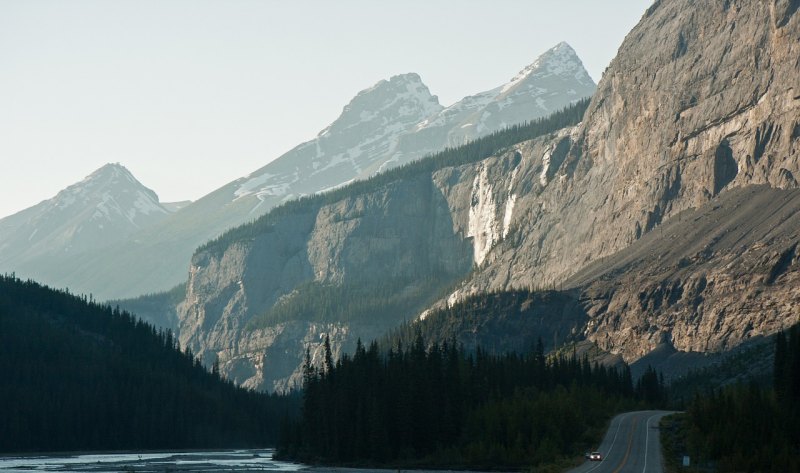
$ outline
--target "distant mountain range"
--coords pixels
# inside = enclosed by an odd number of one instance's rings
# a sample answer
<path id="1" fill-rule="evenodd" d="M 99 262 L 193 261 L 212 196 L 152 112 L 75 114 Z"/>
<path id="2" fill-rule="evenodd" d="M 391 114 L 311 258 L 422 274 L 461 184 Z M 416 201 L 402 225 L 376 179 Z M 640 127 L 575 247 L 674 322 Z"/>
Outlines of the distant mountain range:
<path id="1" fill-rule="evenodd" d="M 446 108 L 440 105 L 436 96 L 432 96 L 416 73 L 395 76 L 359 93 L 344 109 L 339 118 L 312 140 L 302 144 L 245 178 L 233 182 L 224 187 L 234 202 L 246 203 L 251 213 L 260 213 L 288 199 L 332 189 L 357 179 L 367 178 L 375 173 L 410 162 L 450 146 L 456 146 L 506 127 L 546 116 L 582 98 L 591 96 L 596 87 L 574 50 L 566 43 L 562 42 L 542 55 L 505 84 L 488 91 L 469 96 Z"/>
<path id="2" fill-rule="evenodd" d="M 187 279 L 186 267 L 195 248 L 227 229 L 255 219 L 281 203 L 306 195 L 324 192 L 420 158 L 428 154 L 480 137 L 506 127 L 539 118 L 594 93 L 595 86 L 572 47 L 562 42 L 542 55 L 505 84 L 488 91 L 469 96 L 445 109 L 416 74 L 405 74 L 381 81 L 356 95 L 344 108 L 341 115 L 311 141 L 303 143 L 248 176 L 236 180 L 185 206 L 161 204 L 154 193 L 140 185 L 122 166 L 109 165 L 50 200 L 0 221 L 0 271 L 10 272 L 105 299 L 127 297 L 168 289 Z M 74 196 L 76 204 L 66 204 Z M 100 188 L 100 181 L 111 187 Z"/>
<path id="3" fill-rule="evenodd" d="M 125 240 L 129 235 L 162 221 L 177 209 L 177 204 L 161 204 L 155 192 L 141 184 L 126 168 L 119 164 L 107 164 L 81 181 L 61 191 L 54 197 L 13 215 L 0 220 L 0 260 L 4 269 L 36 267 L 31 273 L 47 272 L 51 259 L 91 252 Z"/>

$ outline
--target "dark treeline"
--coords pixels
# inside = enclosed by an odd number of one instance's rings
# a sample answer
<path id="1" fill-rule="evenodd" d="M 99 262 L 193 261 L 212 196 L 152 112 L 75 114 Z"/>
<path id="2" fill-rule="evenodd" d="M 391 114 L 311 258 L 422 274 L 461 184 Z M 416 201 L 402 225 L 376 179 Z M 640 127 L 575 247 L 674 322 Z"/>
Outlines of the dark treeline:
<path id="1" fill-rule="evenodd" d="M 305 390 L 301 421 L 284 425 L 278 456 L 304 461 L 340 464 L 509 468 L 543 464 L 574 456 L 596 445 L 610 416 L 616 411 L 644 404 L 638 400 L 651 395 L 650 388 L 660 389 L 657 398 L 664 399 L 663 386 L 656 377 L 635 388 L 628 368 L 610 369 L 573 357 L 545 358 L 541 344 L 529 355 L 491 355 L 479 349 L 470 355 L 453 343 L 433 343 L 428 348 L 420 334 L 408 347 L 399 346 L 384 353 L 374 341 L 367 349 L 360 342 L 352 357 L 344 356 L 334 364 L 327 341 L 324 366 L 316 370 L 308 360 L 305 366 Z"/>
<path id="2" fill-rule="evenodd" d="M 672 379 L 669 385 L 671 398 L 677 408 L 683 409 L 697 393 L 708 393 L 721 386 L 739 382 L 754 382 L 764 387 L 769 387 L 772 383 L 772 369 L 774 350 L 774 341 L 766 338 L 762 341 L 758 341 L 747 347 L 741 348 L 734 353 L 727 354 L 724 358 L 717 363 L 697 369 L 691 369 L 682 376 Z"/>
<path id="3" fill-rule="evenodd" d="M 107 301 L 107 304 L 113 307 L 119 306 L 131 313 L 136 314 L 137 317 L 159 328 L 177 330 L 178 326 L 177 306 L 186 299 L 186 283 L 182 283 L 167 291 L 142 295 L 134 298 Z"/>
<path id="4" fill-rule="evenodd" d="M 297 410 L 299 399 L 266 395 L 237 387 L 205 369 L 191 352 L 182 353 L 171 332 L 160 332 L 129 314 L 62 291 L 56 291 L 30 281 L 25 282 L 4 275 L 0 280 L 0 437 L 0 450 L 7 452 L 42 451 L 190 448 L 261 446 L 274 444 L 281 419 Z"/>
<path id="5" fill-rule="evenodd" d="M 778 333 L 775 338 L 774 376 L 772 386 L 765 387 L 755 383 L 735 385 L 696 395 L 688 407 L 685 419 L 685 448 L 697 463 L 714 465 L 720 471 L 800 472 L 800 328 L 795 326 L 786 334 Z"/>
<path id="6" fill-rule="evenodd" d="M 549 134 L 566 127 L 575 125 L 581 121 L 590 101 L 588 97 L 548 116 L 498 131 L 460 146 L 449 148 L 424 158 L 374 176 L 366 180 L 358 181 L 330 192 L 312 195 L 288 202 L 273 209 L 265 215 L 251 222 L 232 229 L 215 239 L 200 247 L 197 251 L 207 251 L 218 252 L 229 246 L 232 242 L 246 240 L 268 231 L 279 219 L 288 215 L 308 213 L 349 196 L 372 192 L 392 182 L 434 172 L 445 167 L 464 165 L 486 159 L 515 144 Z"/>

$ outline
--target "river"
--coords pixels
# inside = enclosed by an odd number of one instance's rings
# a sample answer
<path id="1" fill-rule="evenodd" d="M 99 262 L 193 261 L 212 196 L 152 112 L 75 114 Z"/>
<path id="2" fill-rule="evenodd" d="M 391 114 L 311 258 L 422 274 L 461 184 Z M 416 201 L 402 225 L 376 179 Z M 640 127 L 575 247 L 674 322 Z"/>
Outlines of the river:
<path id="1" fill-rule="evenodd" d="M 34 473 L 39 472 L 82 472 L 101 473 L 134 472 L 138 473 L 191 472 L 269 471 L 292 472 L 306 467 L 302 465 L 272 460 L 273 450 L 226 450 L 214 451 L 123 453 L 81 454 L 72 454 L 0 456 L 0 472 Z"/>

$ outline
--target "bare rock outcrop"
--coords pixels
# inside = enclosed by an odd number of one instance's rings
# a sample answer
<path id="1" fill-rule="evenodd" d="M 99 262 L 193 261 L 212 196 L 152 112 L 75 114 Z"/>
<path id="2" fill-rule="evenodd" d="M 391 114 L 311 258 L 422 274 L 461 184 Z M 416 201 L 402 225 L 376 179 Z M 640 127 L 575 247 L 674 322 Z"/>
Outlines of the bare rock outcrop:
<path id="1" fill-rule="evenodd" d="M 475 276 L 473 285 L 487 289 L 520 285 L 549 285 L 559 282 L 587 264 L 626 247 L 666 219 L 685 209 L 700 207 L 725 189 L 762 183 L 779 188 L 794 188 L 800 165 L 800 16 L 794 15 L 776 27 L 773 2 L 747 1 L 705 2 L 678 0 L 656 2 L 625 40 L 618 54 L 606 71 L 579 130 L 573 136 L 565 157 L 545 190 L 526 206 L 519 202 L 511 226 L 517 225 L 525 237 L 499 246 L 489 258 L 498 261 Z M 519 277 L 514 281 L 505 277 L 512 266 Z"/>
<path id="2" fill-rule="evenodd" d="M 679 214 L 623 251 L 590 265 L 568 280 L 566 286 L 582 288 L 582 305 L 588 314 L 586 336 L 604 350 L 620 354 L 628 361 L 635 361 L 665 342 L 684 352 L 713 353 L 727 351 L 751 339 L 768 335 L 800 321 L 800 259 L 796 256 L 800 237 L 800 190 L 783 190 L 762 186 L 752 186 L 729 191 L 700 209 Z"/>

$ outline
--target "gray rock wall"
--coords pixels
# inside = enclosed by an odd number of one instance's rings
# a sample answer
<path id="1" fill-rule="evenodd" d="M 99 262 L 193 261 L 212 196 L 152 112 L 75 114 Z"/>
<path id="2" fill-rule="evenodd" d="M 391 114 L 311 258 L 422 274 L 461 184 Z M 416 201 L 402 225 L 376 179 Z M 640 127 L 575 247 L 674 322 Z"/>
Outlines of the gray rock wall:
<path id="1" fill-rule="evenodd" d="M 784 2 L 737 1 L 701 2 L 687 0 L 656 3 L 628 36 L 603 77 L 581 127 L 573 133 L 566 159 L 540 192 L 518 200 L 512 225 L 520 229 L 516 236 L 498 244 L 486 258 L 493 263 L 481 268 L 453 297 L 472 292 L 523 286 L 561 287 L 563 281 L 588 264 L 613 256 L 686 209 L 706 208 L 714 198 L 738 188 L 758 184 L 784 189 L 796 188 L 800 162 L 800 17 Z M 612 305 L 601 311 L 609 314 L 586 331 L 602 348 L 624 354 L 630 362 L 654 347 L 662 336 L 672 337 L 677 348 L 702 351 L 726 349 L 755 333 L 767 333 L 797 320 L 792 303 L 780 304 L 781 298 L 797 297 L 788 282 L 787 293 L 754 290 L 755 306 L 732 302 L 746 288 L 763 286 L 751 261 L 739 260 L 738 273 L 722 268 L 729 263 L 721 252 L 709 261 L 728 283 L 723 296 L 697 310 L 692 309 L 682 324 L 673 321 L 680 313 L 646 306 L 633 310 L 644 275 L 634 270 L 624 280 L 633 287 L 612 297 Z M 709 276 L 699 272 L 678 284 L 690 291 Z M 780 252 L 777 241 L 755 239 L 750 242 Z M 751 216 L 776 210 L 767 206 L 753 210 Z M 663 278 L 649 285 L 673 284 Z M 752 328 L 738 320 L 745 319 L 760 328 Z M 661 306 L 679 303 L 668 299 Z M 652 286 L 643 293 L 659 292 Z"/>
<path id="2" fill-rule="evenodd" d="M 426 271 L 445 276 L 441 284 L 466 275 L 472 266 L 470 245 L 458 224 L 453 221 L 447 200 L 428 175 L 392 183 L 379 190 L 280 218 L 268 231 L 251 240 L 239 241 L 219 251 L 211 248 L 193 256 L 186 300 L 179 309 L 181 343 L 210 363 L 218 356 L 225 374 L 241 384 L 266 389 L 286 389 L 299 379 L 299 369 L 308 344 L 317 351 L 324 334 L 330 334 L 336 351 L 354 345 L 359 336 L 366 342 L 377 337 L 400 321 L 386 321 L 377 314 L 374 319 L 351 324 L 347 321 L 315 322 L 310 320 L 283 322 L 255 330 L 248 322 L 265 313 L 281 298 L 295 297 L 298 285 L 312 281 L 334 285 L 412 280 Z"/>

